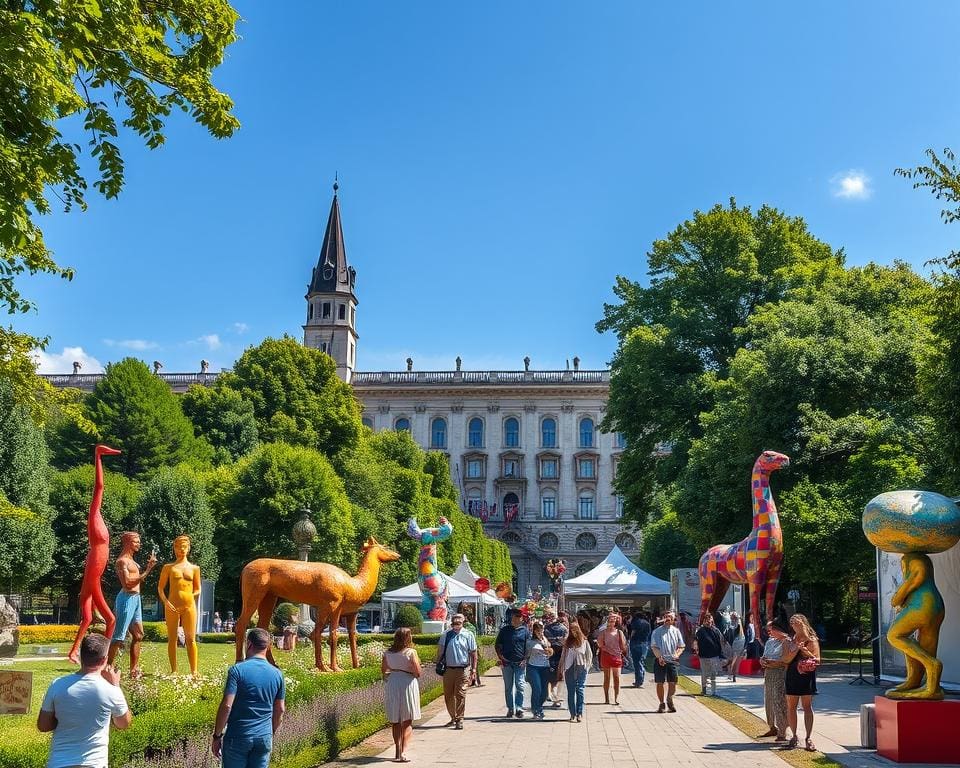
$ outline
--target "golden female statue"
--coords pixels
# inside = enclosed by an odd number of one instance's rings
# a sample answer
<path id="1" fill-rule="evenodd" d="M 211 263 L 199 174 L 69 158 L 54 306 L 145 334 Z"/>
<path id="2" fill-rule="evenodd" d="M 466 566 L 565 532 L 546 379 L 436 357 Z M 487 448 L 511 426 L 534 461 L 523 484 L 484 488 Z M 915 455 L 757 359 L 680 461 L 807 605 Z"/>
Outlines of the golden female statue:
<path id="1" fill-rule="evenodd" d="M 165 564 L 162 568 L 158 585 L 159 598 L 165 606 L 168 639 L 168 654 L 172 672 L 177 673 L 177 649 L 178 627 L 183 626 L 187 654 L 192 675 L 198 674 L 198 654 L 196 642 L 197 610 L 197 600 L 200 594 L 201 584 L 200 568 L 187 560 L 191 545 L 191 538 L 186 535 L 180 535 L 173 542 L 173 551 L 176 558 L 175 562 Z"/>

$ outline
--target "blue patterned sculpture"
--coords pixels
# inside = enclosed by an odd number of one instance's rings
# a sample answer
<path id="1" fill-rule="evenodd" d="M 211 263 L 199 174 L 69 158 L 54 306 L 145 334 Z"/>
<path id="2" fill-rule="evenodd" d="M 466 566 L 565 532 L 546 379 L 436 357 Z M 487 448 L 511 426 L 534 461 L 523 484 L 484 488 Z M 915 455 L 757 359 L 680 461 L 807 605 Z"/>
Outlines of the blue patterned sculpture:
<path id="1" fill-rule="evenodd" d="M 441 515 L 438 527 L 421 529 L 415 519 L 408 520 L 408 535 L 421 543 L 418 567 L 418 582 L 422 593 L 421 612 L 426 620 L 445 621 L 447 614 L 446 602 L 448 589 L 446 579 L 440 572 L 437 565 L 437 544 L 450 538 L 454 527 Z"/>

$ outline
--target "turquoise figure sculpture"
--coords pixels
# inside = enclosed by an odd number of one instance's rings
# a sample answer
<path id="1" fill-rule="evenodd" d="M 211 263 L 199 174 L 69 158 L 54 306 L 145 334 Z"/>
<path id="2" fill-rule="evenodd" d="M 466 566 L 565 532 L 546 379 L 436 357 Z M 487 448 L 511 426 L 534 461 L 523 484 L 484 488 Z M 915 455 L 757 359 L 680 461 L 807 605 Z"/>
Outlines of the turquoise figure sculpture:
<path id="1" fill-rule="evenodd" d="M 454 527 L 441 515 L 438 527 L 421 529 L 415 519 L 408 520 L 408 535 L 421 543 L 418 567 L 418 582 L 422 593 L 421 612 L 426 620 L 445 621 L 447 614 L 446 604 L 448 589 L 446 578 L 440 573 L 437 564 L 437 544 L 450 538 Z"/>
<path id="2" fill-rule="evenodd" d="M 938 700 L 945 698 L 940 683 L 943 665 L 937 657 L 939 634 L 945 613 L 943 599 L 935 584 L 933 563 L 928 555 L 945 551 L 960 541 L 960 508 L 955 501 L 936 493 L 920 491 L 895 491 L 881 494 L 870 501 L 865 507 L 862 524 L 864 532 L 870 542 L 883 551 L 902 554 L 901 565 L 904 581 L 891 598 L 891 605 L 899 612 L 886 633 L 888 641 L 905 655 L 907 673 L 904 682 L 885 692 L 888 698 Z"/>

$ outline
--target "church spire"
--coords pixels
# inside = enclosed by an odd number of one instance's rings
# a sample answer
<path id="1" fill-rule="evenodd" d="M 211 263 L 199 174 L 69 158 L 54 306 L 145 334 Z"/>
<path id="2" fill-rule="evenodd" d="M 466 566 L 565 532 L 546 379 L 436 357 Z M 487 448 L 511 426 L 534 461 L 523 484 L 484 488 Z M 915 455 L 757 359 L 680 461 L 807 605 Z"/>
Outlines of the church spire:
<path id="1" fill-rule="evenodd" d="M 317 264 L 314 270 L 308 290 L 308 296 L 317 293 L 346 293 L 353 294 L 355 282 L 355 271 L 349 266 L 346 256 L 338 195 L 339 184 L 336 179 L 333 186 L 334 193 Z"/>

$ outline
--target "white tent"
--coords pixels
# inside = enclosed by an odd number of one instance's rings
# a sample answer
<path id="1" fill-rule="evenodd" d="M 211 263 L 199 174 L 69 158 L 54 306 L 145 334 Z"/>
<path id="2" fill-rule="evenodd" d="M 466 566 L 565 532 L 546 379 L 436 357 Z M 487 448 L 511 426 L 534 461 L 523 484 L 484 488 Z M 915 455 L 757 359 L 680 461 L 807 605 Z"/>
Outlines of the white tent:
<path id="1" fill-rule="evenodd" d="M 441 572 L 447 583 L 447 604 L 452 613 L 462 601 L 475 606 L 476 616 L 484 615 L 484 609 L 505 605 L 502 600 L 492 595 L 482 594 L 466 584 Z M 422 595 L 418 582 L 397 589 L 382 593 L 381 600 L 384 612 L 389 618 L 389 624 L 392 625 L 392 618 L 398 604 L 411 603 L 420 606 Z"/>
<path id="2" fill-rule="evenodd" d="M 466 554 L 463 554 L 461 561 L 453 575 L 453 579 L 467 585 L 474 585 L 480 576 L 473 571 L 470 565 Z M 498 597 L 497 597 L 493 589 L 489 589 L 482 593 L 482 601 L 485 606 L 502 606 L 506 604 Z"/>
<path id="3" fill-rule="evenodd" d="M 669 597 L 671 590 L 670 582 L 659 579 L 646 572 L 628 558 L 616 544 L 603 561 L 588 572 L 564 582 L 564 597 L 567 601 L 586 603 L 614 603 L 618 605 L 635 604 L 656 597 Z"/>

